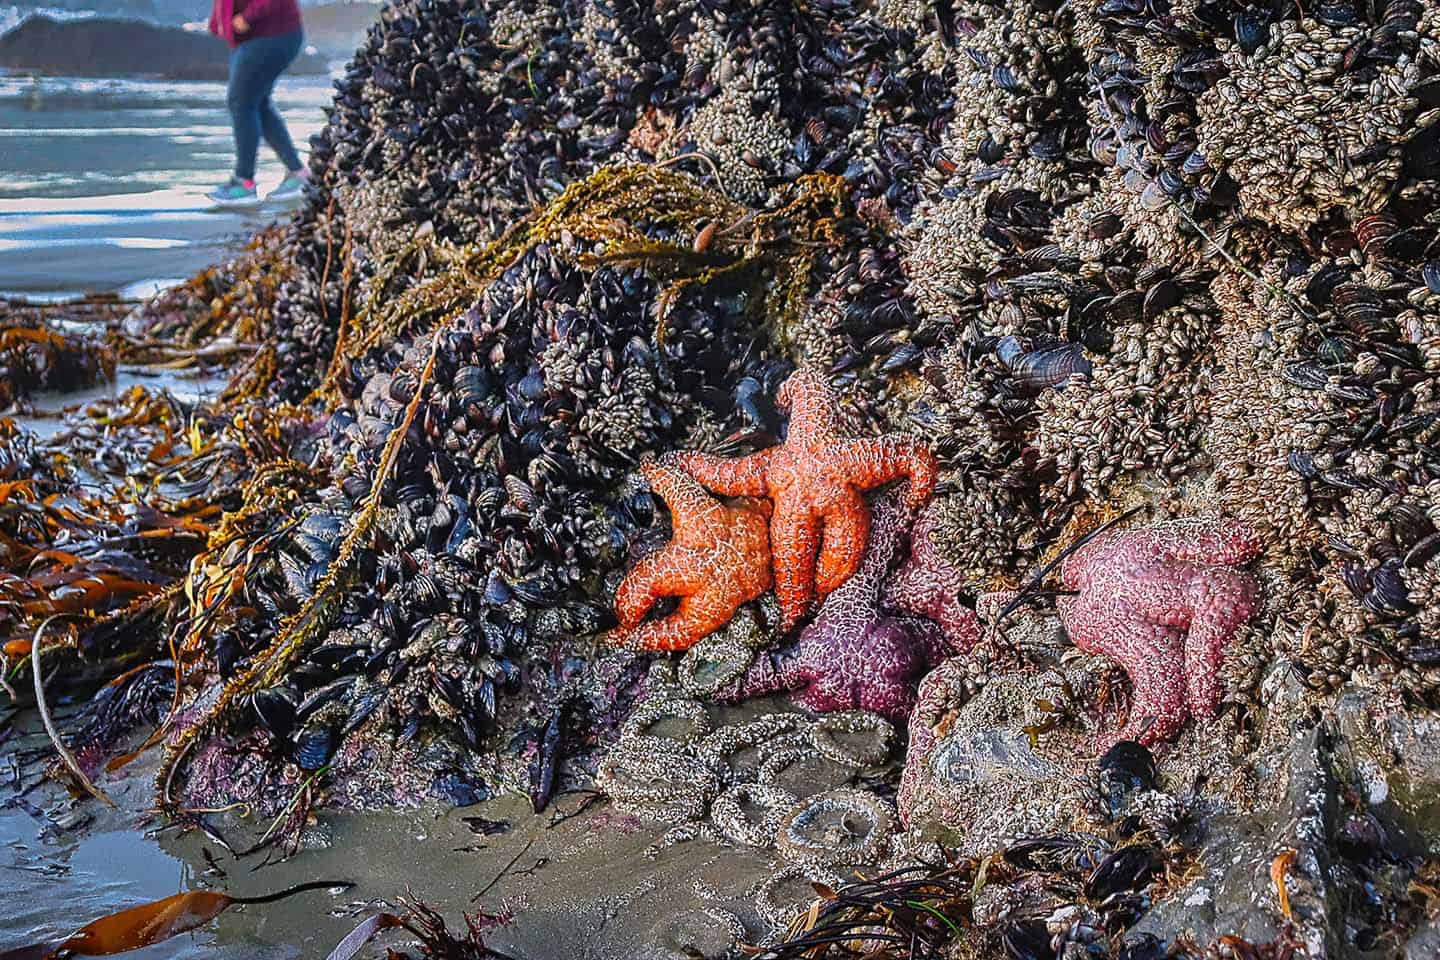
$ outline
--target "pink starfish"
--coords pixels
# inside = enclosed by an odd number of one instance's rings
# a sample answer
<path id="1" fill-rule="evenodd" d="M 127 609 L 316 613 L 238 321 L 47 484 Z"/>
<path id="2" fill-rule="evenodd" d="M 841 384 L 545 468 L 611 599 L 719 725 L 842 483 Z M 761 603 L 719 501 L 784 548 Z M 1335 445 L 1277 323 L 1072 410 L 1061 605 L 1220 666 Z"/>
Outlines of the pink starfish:
<path id="1" fill-rule="evenodd" d="M 957 654 L 967 652 L 978 642 L 981 632 L 976 612 L 960 601 L 959 592 L 966 586 L 962 572 L 940 552 L 934 540 L 938 502 L 933 502 L 923 510 L 911 530 L 909 559 L 895 572 L 886 589 L 885 600 L 891 607 L 934 620 L 945 632 L 950 645 Z"/>
<path id="2" fill-rule="evenodd" d="M 1103 534 L 1068 557 L 1062 566 L 1063 583 L 1078 594 L 1058 600 L 1059 614 L 1071 640 L 1083 651 L 1107 656 L 1118 662 L 1132 679 L 1133 703 L 1128 723 L 1118 736 L 1150 745 L 1175 737 L 1189 716 L 1209 718 L 1215 715 L 1220 695 L 1219 671 L 1226 643 L 1259 607 L 1259 587 L 1252 575 L 1233 568 L 1256 558 L 1262 546 L 1253 529 L 1236 521 L 1184 519 Z"/>
<path id="3" fill-rule="evenodd" d="M 910 516 L 892 495 L 872 504 L 868 546 L 858 571 L 829 595 L 811 623 L 802 630 L 796 644 L 776 654 L 762 654 L 747 672 L 719 696 L 733 701 L 780 691 L 794 691 L 794 701 L 817 712 L 856 709 L 868 710 L 902 722 L 915 702 L 915 686 L 922 675 L 952 652 L 943 632 L 931 620 L 887 615 L 879 609 L 880 595 Z"/>

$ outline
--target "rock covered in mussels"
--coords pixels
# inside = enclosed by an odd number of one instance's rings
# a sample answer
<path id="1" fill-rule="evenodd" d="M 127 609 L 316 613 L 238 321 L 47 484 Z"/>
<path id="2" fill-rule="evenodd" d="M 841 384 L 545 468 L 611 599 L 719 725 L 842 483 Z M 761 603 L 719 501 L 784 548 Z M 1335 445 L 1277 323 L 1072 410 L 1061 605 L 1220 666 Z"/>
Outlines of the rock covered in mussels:
<path id="1" fill-rule="evenodd" d="M 430 380 L 383 492 L 377 536 L 360 551 L 357 575 L 376 589 L 347 592 L 328 631 L 285 676 L 250 693 L 245 713 L 300 770 L 380 727 L 406 741 L 480 743 L 531 663 L 600 624 L 631 547 L 665 536 L 663 512 L 625 479 L 643 453 L 717 441 L 733 425 L 748 443 L 779 423 L 756 405 L 795 362 L 818 368 L 840 394 L 835 413 L 858 433 L 905 432 L 935 451 L 942 467 L 927 534 L 947 584 L 1016 580 L 1030 572 L 1071 520 L 1108 501 L 1159 503 L 1165 516 L 1216 512 L 1254 524 L 1269 547 L 1258 572 L 1270 601 L 1240 657 L 1269 658 L 1276 644 L 1315 690 L 1373 676 L 1432 702 L 1440 691 L 1437 466 L 1433 453 L 1440 270 L 1434 227 L 1437 176 L 1436 9 L 1408 0 L 1301 7 L 1270 2 L 886 3 L 683 2 L 655 8 L 585 2 L 402 0 L 390 5 L 347 70 L 311 161 L 316 186 L 290 232 L 267 348 L 252 368 L 266 396 L 323 405 L 325 436 L 283 476 L 297 494 L 274 503 L 293 526 L 267 541 L 243 619 L 221 623 L 204 655 L 220 678 L 242 676 L 322 583 L 374 480 L 382 447 L 424 379 L 432 326 L 447 318 Z M 836 222 L 792 311 L 756 324 L 754 291 L 739 283 L 679 295 L 630 260 L 560 234 L 502 263 L 483 293 L 435 282 L 609 162 L 658 160 L 759 211 L 807 173 L 837 176 L 854 216 Z M 666 234 L 635 209 L 620 218 L 646 241 L 682 243 L 692 264 L 711 269 L 757 214 L 750 210 Z M 1263 711 L 1253 692 L 1236 695 L 1241 732 Z M 559 684 L 528 691 L 551 718 Z M 1023 656 L 1044 662 L 1056 651 L 1035 644 Z M 424 308 L 388 316 L 388 303 Z"/>

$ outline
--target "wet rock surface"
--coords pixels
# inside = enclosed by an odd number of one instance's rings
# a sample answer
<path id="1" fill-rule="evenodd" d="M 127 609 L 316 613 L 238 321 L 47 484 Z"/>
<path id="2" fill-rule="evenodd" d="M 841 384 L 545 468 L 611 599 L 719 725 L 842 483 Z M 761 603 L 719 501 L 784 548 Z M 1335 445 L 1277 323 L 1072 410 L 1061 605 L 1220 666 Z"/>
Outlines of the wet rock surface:
<path id="1" fill-rule="evenodd" d="M 942 837 L 964 854 L 984 853 L 1015 838 L 1062 829 L 1095 805 L 1097 798 L 1087 780 L 1088 770 L 1079 766 L 1065 748 L 1047 744 L 1044 731 L 1068 707 L 1073 685 L 1086 682 L 1082 671 L 1052 671 L 992 678 L 974 697 L 964 702 L 956 695 L 963 687 L 964 665 L 951 659 L 929 674 L 921 684 L 920 701 L 911 717 L 910 742 L 899 797 L 901 818 L 912 828 Z M 1084 746 L 1082 741 L 1066 737 L 1065 747 Z"/>
<path id="2" fill-rule="evenodd" d="M 1196 842 L 1199 875 L 1156 905 L 1135 930 L 1177 942 L 1214 943 L 1229 935 L 1254 943 L 1284 943 L 1308 957 L 1386 956 L 1401 950 L 1416 956 L 1433 935 L 1425 920 L 1434 903 L 1422 892 L 1435 867 L 1427 852 L 1435 837 L 1433 823 L 1418 829 L 1415 820 L 1403 823 L 1395 806 L 1367 785 L 1358 742 L 1347 739 L 1333 718 L 1296 732 L 1290 748 L 1264 759 L 1265 775 L 1280 778 L 1285 785 L 1281 804 L 1249 813 L 1230 811 L 1196 818 L 1190 837 Z"/>

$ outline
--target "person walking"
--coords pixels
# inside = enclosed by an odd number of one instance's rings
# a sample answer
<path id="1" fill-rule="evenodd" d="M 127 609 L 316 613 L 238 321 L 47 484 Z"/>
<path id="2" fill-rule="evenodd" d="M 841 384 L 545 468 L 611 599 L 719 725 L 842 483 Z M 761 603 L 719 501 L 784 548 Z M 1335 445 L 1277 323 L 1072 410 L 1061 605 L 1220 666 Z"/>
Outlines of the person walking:
<path id="1" fill-rule="evenodd" d="M 236 155 L 233 177 L 208 195 L 220 207 L 246 207 L 260 204 L 254 180 L 259 141 L 262 136 L 286 167 L 287 175 L 266 200 L 284 200 L 301 195 L 307 177 L 285 123 L 271 97 L 277 79 L 296 58 L 303 44 L 303 29 L 298 0 L 213 0 L 209 24 L 210 32 L 224 40 L 230 47 L 227 105 L 231 116 Z"/>

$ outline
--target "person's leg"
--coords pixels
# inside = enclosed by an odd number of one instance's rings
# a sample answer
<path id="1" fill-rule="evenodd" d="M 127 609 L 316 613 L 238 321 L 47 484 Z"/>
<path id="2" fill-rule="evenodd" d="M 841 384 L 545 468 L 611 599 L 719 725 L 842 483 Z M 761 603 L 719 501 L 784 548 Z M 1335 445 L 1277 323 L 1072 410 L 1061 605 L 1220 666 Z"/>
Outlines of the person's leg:
<path id="1" fill-rule="evenodd" d="M 252 41 L 240 45 L 231 52 L 227 93 L 227 104 L 231 116 L 236 155 L 234 175 L 240 181 L 253 181 L 261 129 L 260 105 L 268 88 L 261 85 L 262 74 L 257 70 L 264 58 L 257 57 Z"/>
<path id="2" fill-rule="evenodd" d="M 289 173 L 298 173 L 301 169 L 301 162 L 283 117 L 274 105 L 271 97 L 267 95 L 260 105 L 260 120 L 262 133 L 266 143 L 272 148 Z"/>
<path id="3" fill-rule="evenodd" d="M 297 32 L 283 37 L 261 38 L 267 45 L 265 52 L 264 93 L 258 106 L 258 113 L 263 137 L 291 174 L 301 170 L 301 163 L 285 122 L 273 103 L 272 92 L 279 77 L 297 57 L 303 42 L 302 34 Z"/>

